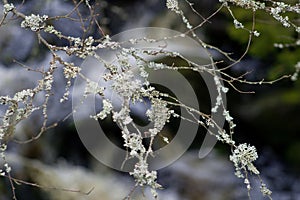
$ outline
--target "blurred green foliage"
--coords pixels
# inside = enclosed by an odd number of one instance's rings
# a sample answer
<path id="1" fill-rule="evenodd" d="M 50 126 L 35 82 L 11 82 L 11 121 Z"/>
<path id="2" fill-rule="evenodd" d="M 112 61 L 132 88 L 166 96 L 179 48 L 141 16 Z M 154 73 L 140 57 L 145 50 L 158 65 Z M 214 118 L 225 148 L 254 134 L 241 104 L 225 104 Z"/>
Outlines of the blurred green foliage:
<path id="1" fill-rule="evenodd" d="M 300 117 L 299 113 L 300 109 L 300 80 L 293 82 L 289 80 L 283 80 L 273 84 L 272 86 L 264 86 L 254 95 L 249 96 L 247 102 L 244 102 L 242 106 L 238 106 L 234 108 L 237 113 L 248 128 L 243 130 L 253 138 L 254 142 L 264 144 L 268 143 L 272 148 L 286 160 L 294 166 L 300 167 L 300 157 L 298 156 L 300 152 L 300 137 L 299 133 L 300 129 Z M 266 79 L 273 80 L 287 74 L 289 75 L 294 73 L 296 63 L 300 61 L 300 48 L 296 45 L 284 48 L 278 48 L 274 47 L 274 43 L 283 44 L 293 44 L 300 39 L 300 34 L 296 32 L 293 28 L 286 28 L 266 13 L 257 10 L 255 17 L 255 28 L 260 34 L 259 38 L 254 36 L 248 53 L 249 58 L 254 58 L 260 60 L 267 74 Z M 231 16 L 225 10 L 227 17 L 232 20 L 228 22 L 226 30 L 228 35 L 231 40 L 236 42 L 240 47 L 246 47 L 249 39 L 249 32 L 245 30 L 235 28 Z M 250 30 L 253 24 L 252 11 L 231 7 L 235 18 L 242 23 L 244 27 Z M 289 13 L 285 13 L 290 19 L 299 20 L 299 15 L 293 15 Z M 242 115 L 247 112 L 246 116 Z"/>
<path id="2" fill-rule="evenodd" d="M 280 75 L 293 73 L 295 64 L 300 60 L 300 48 L 292 47 L 281 49 L 273 47 L 275 43 L 290 44 L 294 44 L 299 36 L 293 28 L 287 28 L 275 20 L 269 15 L 266 13 L 258 10 L 255 14 L 255 29 L 260 33 L 260 37 L 253 37 L 252 43 L 249 50 L 249 55 L 267 62 L 270 66 L 265 66 L 269 68 L 268 78 L 273 79 L 278 78 Z M 240 29 L 236 29 L 233 24 L 228 24 L 227 28 L 227 32 L 230 38 L 242 45 L 247 45 L 249 38 L 249 34 L 247 31 Z M 231 8 L 235 16 L 247 29 L 251 30 L 253 22 L 252 15 L 251 11 L 246 10 L 239 8 Z M 299 18 L 299 15 L 289 13 L 285 13 L 291 19 L 295 19 Z"/>

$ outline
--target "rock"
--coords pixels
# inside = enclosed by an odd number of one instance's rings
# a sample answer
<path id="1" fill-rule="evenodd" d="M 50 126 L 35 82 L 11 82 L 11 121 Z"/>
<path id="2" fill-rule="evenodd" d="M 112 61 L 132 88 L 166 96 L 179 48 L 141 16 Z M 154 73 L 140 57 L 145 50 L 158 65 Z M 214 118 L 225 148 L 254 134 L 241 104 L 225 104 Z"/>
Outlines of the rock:
<path id="1" fill-rule="evenodd" d="M 165 169 L 163 169 L 160 175 L 162 185 L 166 185 L 166 190 L 173 189 L 179 194 L 181 199 L 194 200 L 229 200 L 238 199 L 237 196 L 241 199 L 247 199 L 247 192 L 245 188 L 242 188 L 243 194 L 236 193 L 241 189 L 239 185 L 239 180 L 234 175 L 233 171 L 234 169 L 232 164 L 225 158 L 219 155 L 215 152 L 211 152 L 208 156 L 200 160 L 198 157 L 197 152 L 187 152 L 178 160 L 170 166 Z"/>

